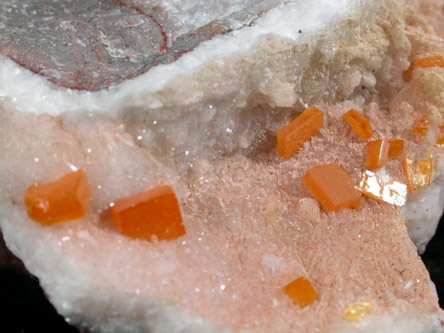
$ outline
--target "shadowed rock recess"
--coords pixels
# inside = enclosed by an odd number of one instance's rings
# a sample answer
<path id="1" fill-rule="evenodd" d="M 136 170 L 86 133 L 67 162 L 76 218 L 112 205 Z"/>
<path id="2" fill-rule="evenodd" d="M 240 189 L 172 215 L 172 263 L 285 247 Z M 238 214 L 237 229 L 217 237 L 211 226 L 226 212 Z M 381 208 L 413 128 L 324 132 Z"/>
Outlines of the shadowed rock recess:
<path id="1" fill-rule="evenodd" d="M 444 13 L 441 1 L 436 0 L 198 1 L 99 0 L 95 1 L 15 0 L 0 2 L 0 226 L 6 246 L 39 281 L 50 302 L 68 323 L 91 332 L 444 332 L 444 314 L 438 303 L 437 292 L 420 257 L 436 230 L 444 205 Z"/>

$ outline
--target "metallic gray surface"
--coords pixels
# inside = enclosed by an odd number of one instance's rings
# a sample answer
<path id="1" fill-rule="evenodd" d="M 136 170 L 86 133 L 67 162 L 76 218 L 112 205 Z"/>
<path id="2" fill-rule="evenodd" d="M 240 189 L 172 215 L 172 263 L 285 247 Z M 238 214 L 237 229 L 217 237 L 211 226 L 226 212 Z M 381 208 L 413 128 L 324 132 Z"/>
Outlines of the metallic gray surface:
<path id="1" fill-rule="evenodd" d="M 171 20 L 167 11 L 160 7 L 149 7 L 149 1 L 142 9 L 123 1 L 102 0 L 90 1 L 68 0 L 34 0 L 32 1 L 9 1 L 0 3 L 0 52 L 33 72 L 43 76 L 58 86 L 72 89 L 94 91 L 110 87 L 145 72 L 154 66 L 172 62 L 204 41 L 216 35 L 240 28 L 253 22 L 260 12 L 258 8 L 232 13 L 224 18 L 215 20 L 195 30 L 182 33 L 179 24 Z"/>

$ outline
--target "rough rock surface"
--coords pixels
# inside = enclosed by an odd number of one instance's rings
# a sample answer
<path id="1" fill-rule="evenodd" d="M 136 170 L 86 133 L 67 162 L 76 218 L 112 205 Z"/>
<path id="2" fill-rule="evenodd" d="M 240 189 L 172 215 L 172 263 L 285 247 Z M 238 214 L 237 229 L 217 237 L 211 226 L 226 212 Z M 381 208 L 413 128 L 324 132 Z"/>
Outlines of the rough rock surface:
<path id="1" fill-rule="evenodd" d="M 247 27 L 237 21 L 207 17 L 178 31 L 167 23 L 168 49 L 174 48 L 174 39 L 216 22 L 231 22 L 225 26 L 237 30 L 212 38 L 170 64 L 157 66 L 136 78 L 116 84 L 152 66 L 147 59 L 134 63 L 118 57 L 115 69 L 127 65 L 131 74 L 115 77 L 104 71 L 92 78 L 100 64 L 71 80 L 68 73 L 75 73 L 76 60 L 66 59 L 69 69 L 56 68 L 60 78 L 46 72 L 60 61 L 53 57 L 40 75 L 30 73 L 8 59 L 1 59 L 0 78 L 0 156 L 0 224 L 7 245 L 39 279 L 54 306 L 70 322 L 93 331 L 115 332 L 160 331 L 243 331 L 318 332 L 333 331 L 442 332 L 443 317 L 433 285 L 407 233 L 422 248 L 433 233 L 442 210 L 443 149 L 434 146 L 444 107 L 444 69 L 435 68 L 415 72 L 409 85 L 402 81 L 402 73 L 412 61 L 430 54 L 444 54 L 444 43 L 422 16 L 413 15 L 416 2 L 368 1 L 347 3 L 338 0 L 324 12 L 302 3 L 285 3 L 249 2 L 253 17 L 259 16 L 259 8 L 269 10 Z M 410 195 L 404 209 L 367 199 L 360 209 L 327 214 L 302 184 L 301 178 L 310 167 L 335 161 L 357 182 L 363 169 L 365 145 L 342 123 L 342 114 L 353 107 L 369 118 L 377 138 L 403 138 L 406 142 L 406 156 L 417 158 L 433 155 L 435 171 L 431 188 Z M 179 198 L 187 235 L 172 242 L 133 241 L 119 234 L 107 215 L 109 205 L 121 198 L 164 183 L 172 186 Z M 86 219 L 45 228 L 28 219 L 22 199 L 29 184 L 48 182 L 77 167 L 86 170 L 92 189 L 92 202 Z M 295 156 L 286 161 L 278 157 L 275 150 L 275 132 L 306 106 L 315 104 L 325 113 L 324 129 Z M 309 277 L 320 299 L 302 311 L 282 293 L 282 287 L 302 274 Z M 31 2 L 24 14 L 17 12 L 19 2 L 1 4 L 3 20 L 16 15 L 32 15 L 38 3 L 55 7 L 76 22 L 73 2 Z M 147 11 L 142 0 L 118 6 L 119 16 L 143 20 L 136 29 L 159 30 L 154 20 L 133 10 Z M 374 308 L 359 323 L 352 323 L 343 315 L 350 305 L 367 297 Z M 97 27 L 119 2 L 98 1 L 97 16 L 84 13 L 87 24 Z M 410 133 L 416 121 L 426 114 L 434 120 L 428 136 L 420 140 Z M 406 182 L 399 160 L 393 160 L 378 174 L 383 178 Z M 172 0 L 167 12 L 156 7 L 156 22 L 180 17 Z M 221 9 L 220 18 L 250 11 L 233 1 L 231 10 Z M 8 36 L 4 34 L 0 48 L 4 55 L 24 55 L 21 43 L 12 52 L 5 47 Z M 302 13 L 311 18 L 296 25 L 285 23 Z M 435 200 L 434 213 L 425 214 L 423 201 Z M 110 88 L 96 92 L 68 90 L 59 86 L 95 90 L 105 86 Z M 154 32 L 150 50 L 164 40 Z M 326 24 L 313 24 L 314 18 L 325 18 Z M 82 53 L 91 58 L 95 51 L 85 48 Z M 159 46 L 157 55 L 168 56 Z M 17 31 L 26 20 L 17 20 Z M 77 40 L 91 41 L 87 34 Z M 186 42 L 189 51 L 196 45 Z M 51 52 L 44 48 L 35 52 Z"/>

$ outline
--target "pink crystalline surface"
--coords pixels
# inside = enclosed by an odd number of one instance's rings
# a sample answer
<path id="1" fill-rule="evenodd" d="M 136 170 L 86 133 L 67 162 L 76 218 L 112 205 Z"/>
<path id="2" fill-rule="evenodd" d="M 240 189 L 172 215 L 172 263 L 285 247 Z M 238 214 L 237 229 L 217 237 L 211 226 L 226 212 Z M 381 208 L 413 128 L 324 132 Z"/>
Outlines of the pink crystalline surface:
<path id="1" fill-rule="evenodd" d="M 22 180 L 10 179 L 3 188 L 11 195 L 22 192 L 29 180 L 48 169 L 60 173 L 67 161 L 74 161 L 88 173 L 93 190 L 92 212 L 96 211 L 85 221 L 65 224 L 51 229 L 56 238 L 68 240 L 60 242 L 61 249 L 83 263 L 79 268 L 79 276 L 90 281 L 100 290 L 119 291 L 125 294 L 183 305 L 205 318 L 222 325 L 237 329 L 277 329 L 285 331 L 300 328 L 324 331 L 333 323 L 343 321 L 346 307 L 361 297 L 368 297 L 377 305 L 373 314 L 384 314 L 400 300 L 415 307 L 419 314 L 439 314 L 434 289 L 399 216 L 399 208 L 368 199 L 360 210 L 346 210 L 336 213 L 326 213 L 303 186 L 301 179 L 310 167 L 334 162 L 340 164 L 357 183 L 364 164 L 364 145 L 343 123 L 341 115 L 354 105 L 347 103 L 335 107 L 319 106 L 327 115 L 325 128 L 294 157 L 288 160 L 279 159 L 273 149 L 266 153 L 250 156 L 235 155 L 213 164 L 200 160 L 186 182 L 179 182 L 168 174 L 154 178 L 148 156 L 137 146 L 128 146 L 124 135 L 89 132 L 81 136 L 64 134 L 64 141 L 58 140 L 64 130 L 50 117 L 28 117 L 28 121 L 46 129 L 43 134 L 31 134 L 22 142 L 12 140 L 3 156 L 25 149 L 39 161 L 22 161 L 22 165 L 35 164 L 33 175 L 26 169 Z M 174 241 L 154 243 L 130 240 L 120 235 L 107 216 L 106 207 L 109 202 L 157 184 L 168 183 L 174 186 L 179 196 L 187 235 Z M 301 275 L 309 278 L 319 296 L 319 300 L 301 312 L 285 295 L 281 288 Z M 17 115 L 2 123 L 2 130 L 14 137 L 30 129 L 25 125 L 10 126 L 21 117 Z M 389 161 L 387 172 L 395 179 L 403 182 L 400 161 Z M 390 119 L 386 112 L 373 105 L 366 108 L 369 118 Z M 400 136 L 400 131 L 377 126 L 373 127 L 377 134 Z M 113 145 L 117 159 L 111 163 L 105 146 Z M 42 148 L 32 143 L 46 141 L 49 148 Z M 414 141 L 407 141 L 407 149 L 416 149 Z M 66 154 L 65 145 L 78 147 Z M 62 161 L 53 154 L 64 154 Z M 138 160 L 137 168 L 133 166 L 132 160 Z M 349 142 L 346 147 L 338 142 Z"/>

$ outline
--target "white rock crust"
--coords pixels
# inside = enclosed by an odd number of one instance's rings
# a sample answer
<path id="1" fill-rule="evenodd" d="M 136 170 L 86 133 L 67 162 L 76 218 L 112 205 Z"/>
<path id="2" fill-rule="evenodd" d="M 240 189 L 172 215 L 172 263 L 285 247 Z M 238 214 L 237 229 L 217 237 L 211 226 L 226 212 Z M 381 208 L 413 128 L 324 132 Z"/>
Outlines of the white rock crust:
<path id="1" fill-rule="evenodd" d="M 435 233 L 437 227 L 444 210 L 444 177 L 441 173 L 435 180 L 430 187 L 419 193 L 409 196 L 407 203 L 403 210 L 404 221 L 408 229 L 409 236 L 417 247 L 420 254 L 424 252 L 427 244 L 431 239 Z"/>

